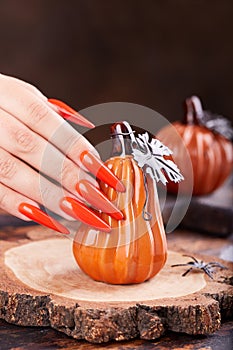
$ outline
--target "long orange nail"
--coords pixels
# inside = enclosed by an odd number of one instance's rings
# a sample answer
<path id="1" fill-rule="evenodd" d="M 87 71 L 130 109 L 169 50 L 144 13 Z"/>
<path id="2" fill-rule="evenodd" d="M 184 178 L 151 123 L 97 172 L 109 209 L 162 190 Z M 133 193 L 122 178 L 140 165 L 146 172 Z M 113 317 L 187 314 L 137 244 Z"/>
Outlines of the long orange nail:
<path id="1" fill-rule="evenodd" d="M 79 125 L 84 126 L 90 128 L 94 128 L 95 126 L 94 124 L 89 121 L 84 117 L 72 108 L 63 102 L 59 100 L 50 98 L 47 100 L 52 104 L 57 107 L 59 114 L 64 118 Z"/>
<path id="2" fill-rule="evenodd" d="M 93 211 L 87 207 L 82 203 L 72 198 L 68 197 L 64 197 L 60 202 L 60 206 L 63 211 L 72 217 L 93 227 L 97 229 L 105 232 L 109 232 L 111 231 L 111 227 L 103 220 Z"/>
<path id="3" fill-rule="evenodd" d="M 83 165 L 94 175 L 100 180 L 107 184 L 114 189 L 119 192 L 125 192 L 125 187 L 123 184 L 112 172 L 102 161 L 102 160 L 94 155 L 87 151 L 85 151 L 80 154 L 80 159 Z"/>
<path id="4" fill-rule="evenodd" d="M 106 213 L 117 220 L 122 220 L 124 217 L 123 213 L 103 194 L 100 190 L 87 180 L 81 180 L 76 186 L 77 192 L 88 202 L 93 206 L 98 209 L 105 213 Z"/>
<path id="5" fill-rule="evenodd" d="M 26 203 L 21 203 L 18 208 L 19 212 L 36 222 L 52 229 L 58 232 L 65 234 L 69 234 L 70 232 L 66 228 L 66 227 L 61 224 L 56 220 L 52 218 L 48 215 L 38 208 L 30 204 Z"/>

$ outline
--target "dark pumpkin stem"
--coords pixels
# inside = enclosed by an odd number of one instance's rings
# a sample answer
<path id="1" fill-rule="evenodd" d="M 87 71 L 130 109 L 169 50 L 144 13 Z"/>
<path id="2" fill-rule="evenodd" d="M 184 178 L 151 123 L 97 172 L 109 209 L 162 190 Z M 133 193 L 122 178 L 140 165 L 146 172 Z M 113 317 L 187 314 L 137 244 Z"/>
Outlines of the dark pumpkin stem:
<path id="1" fill-rule="evenodd" d="M 150 221 L 152 218 L 151 212 L 150 214 L 147 210 L 146 210 L 149 198 L 149 195 L 147 182 L 145 173 L 143 172 L 144 188 L 145 188 L 146 196 L 145 202 L 143 208 L 142 215 L 144 220 L 146 221 Z"/>
<path id="2" fill-rule="evenodd" d="M 121 121 L 123 122 L 118 122 L 112 125 L 111 127 L 112 147 L 112 156 L 120 156 L 124 157 L 126 155 L 131 155 L 133 151 L 132 146 L 136 141 L 134 134 L 134 132 L 131 127 L 129 123 L 125 121 Z"/>
<path id="3" fill-rule="evenodd" d="M 193 96 L 189 98 L 188 97 L 185 101 L 185 104 L 186 114 L 184 118 L 184 124 L 191 125 L 199 125 L 201 120 L 203 116 L 203 110 L 202 105 L 200 100 L 197 96 Z"/>

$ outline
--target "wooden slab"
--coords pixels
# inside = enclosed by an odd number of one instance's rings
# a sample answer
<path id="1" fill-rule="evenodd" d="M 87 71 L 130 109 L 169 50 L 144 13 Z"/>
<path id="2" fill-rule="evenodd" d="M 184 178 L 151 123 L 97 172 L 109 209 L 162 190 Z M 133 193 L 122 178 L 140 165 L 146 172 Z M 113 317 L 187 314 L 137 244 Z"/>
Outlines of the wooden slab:
<path id="1" fill-rule="evenodd" d="M 67 239 L 54 238 L 30 243 L 9 249 L 5 253 L 5 265 L 12 270 L 18 279 L 29 287 L 47 294 L 55 294 L 63 297 L 90 303 L 109 302 L 118 302 L 116 303 L 132 302 L 136 303 L 146 300 L 154 300 L 166 298 L 179 298 L 203 289 L 206 285 L 206 281 L 202 273 L 196 273 L 190 274 L 185 278 L 181 277 L 180 269 L 172 269 L 170 265 L 187 262 L 187 257 L 183 257 L 180 253 L 169 251 L 166 265 L 156 278 L 151 279 L 147 283 L 127 285 L 113 285 L 94 281 L 80 270 L 72 254 L 72 242 Z"/>
<path id="2" fill-rule="evenodd" d="M 171 253 L 167 264 L 163 271 L 151 281 L 135 286 L 113 286 L 92 281 L 78 270 L 74 271 L 74 266 L 71 257 L 67 257 L 70 242 L 40 228 L 35 228 L 27 233 L 27 239 L 22 239 L 17 242 L 2 241 L 0 247 L 0 267 L 1 271 L 0 292 L 0 317 L 10 323 L 27 326 L 50 326 L 77 339 L 85 339 L 90 342 L 97 343 L 106 342 L 112 340 L 125 340 L 139 337 L 143 339 L 156 339 L 169 330 L 191 334 L 210 334 L 220 328 L 221 320 L 232 317 L 233 312 L 233 288 L 230 284 L 233 279 L 233 263 L 223 262 L 230 269 L 217 272 L 213 281 L 199 272 L 190 274 L 186 277 L 180 277 L 186 268 L 180 267 L 172 269 L 169 264 L 173 261 L 183 261 L 184 257 L 176 252 Z M 20 281 L 5 263 L 5 258 L 8 265 L 17 260 L 16 255 L 20 258 L 21 268 L 17 273 L 22 277 L 25 268 L 31 260 L 31 265 L 35 264 L 35 256 L 41 255 L 40 264 L 40 270 L 47 270 L 43 276 L 48 278 L 38 281 L 38 259 L 36 269 L 30 268 L 32 282 L 36 283 L 33 288 Z M 162 297 L 160 289 L 166 274 L 169 281 L 166 296 Z M 188 280 L 190 288 L 186 294 L 179 286 L 181 280 L 184 286 Z M 172 291 L 180 293 L 174 297 L 170 296 Z M 205 256 L 206 263 L 214 258 Z M 35 253 L 36 244 L 40 249 Z M 71 293 L 65 296 L 63 291 Z"/>

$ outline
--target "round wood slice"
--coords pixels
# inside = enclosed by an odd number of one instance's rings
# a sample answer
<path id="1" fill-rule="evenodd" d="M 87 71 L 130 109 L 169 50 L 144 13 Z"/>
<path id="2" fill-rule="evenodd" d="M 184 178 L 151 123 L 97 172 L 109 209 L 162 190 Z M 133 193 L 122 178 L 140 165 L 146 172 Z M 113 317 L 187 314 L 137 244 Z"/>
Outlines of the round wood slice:
<path id="1" fill-rule="evenodd" d="M 207 262 L 216 260 L 227 266 L 227 270 L 216 270 L 213 281 L 201 271 L 194 270 L 185 277 L 181 277 L 188 267 L 171 267 L 172 264 L 185 263 L 192 259 L 183 256 L 184 252 L 169 250 L 167 263 L 161 272 L 148 282 L 136 285 L 111 285 L 94 281 L 84 274 L 78 267 L 74 260 L 72 253 L 72 240 L 55 235 L 51 232 L 38 227 L 31 230 L 28 234 L 28 239 L 23 239 L 16 242 L 1 241 L 0 246 L 0 267 L 1 271 L 0 290 L 0 317 L 11 323 L 27 326 L 50 326 L 77 339 L 83 339 L 95 343 L 106 342 L 112 340 L 124 340 L 139 337 L 143 339 L 154 339 L 160 337 L 168 330 L 190 334 L 210 334 L 217 330 L 220 326 L 222 319 L 231 317 L 233 313 L 233 264 L 214 258 L 194 255 L 197 259 L 202 259 Z"/>

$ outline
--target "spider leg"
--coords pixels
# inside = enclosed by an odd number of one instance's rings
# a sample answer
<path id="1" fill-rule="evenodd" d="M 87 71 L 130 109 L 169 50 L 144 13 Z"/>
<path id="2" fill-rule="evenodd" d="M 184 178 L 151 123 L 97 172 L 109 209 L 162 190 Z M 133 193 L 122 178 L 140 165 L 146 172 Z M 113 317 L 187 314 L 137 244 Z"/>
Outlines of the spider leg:
<path id="1" fill-rule="evenodd" d="M 206 269 L 206 266 L 201 269 L 204 271 L 212 280 L 213 278 L 213 276 L 211 272 L 207 267 Z"/>
<path id="2" fill-rule="evenodd" d="M 207 263 L 205 267 L 210 268 L 214 267 L 218 267 L 222 269 L 229 269 L 227 267 L 217 262 L 211 262 Z"/>
<path id="3" fill-rule="evenodd" d="M 195 257 L 188 255 L 183 255 L 184 257 L 188 257 L 193 259 L 196 263 L 199 263 L 197 259 Z"/>
<path id="4" fill-rule="evenodd" d="M 184 277 L 194 268 L 192 267 L 190 268 L 185 272 L 182 274 L 182 277 Z"/>
<path id="5" fill-rule="evenodd" d="M 189 264 L 190 263 L 186 263 L 182 264 L 177 264 L 171 265 L 171 267 L 184 266 L 188 266 Z"/>

